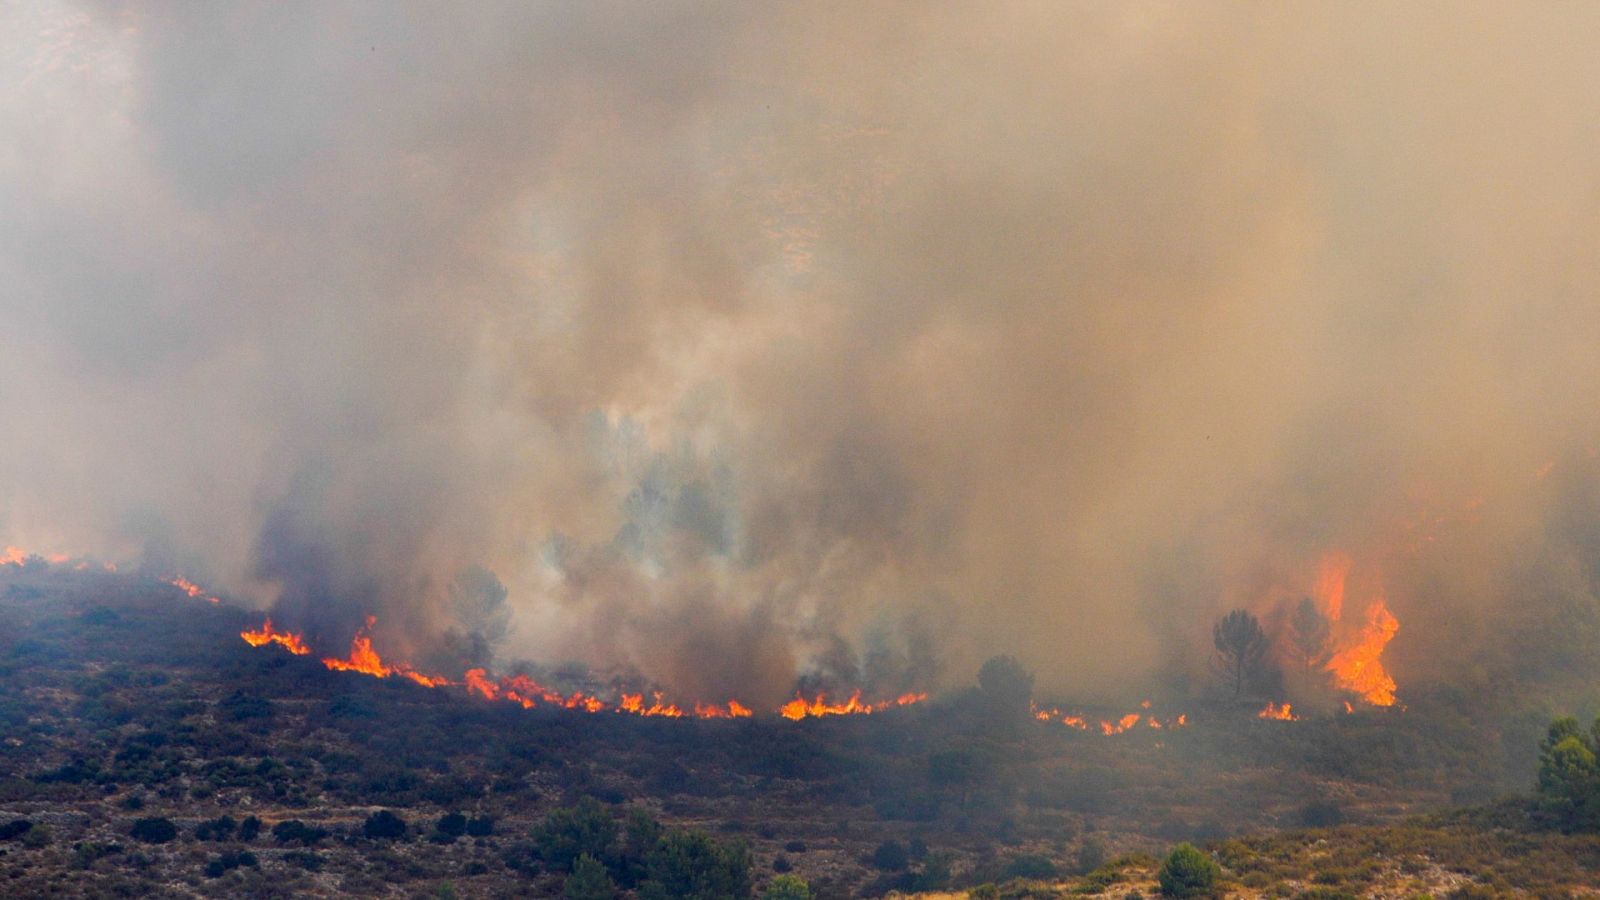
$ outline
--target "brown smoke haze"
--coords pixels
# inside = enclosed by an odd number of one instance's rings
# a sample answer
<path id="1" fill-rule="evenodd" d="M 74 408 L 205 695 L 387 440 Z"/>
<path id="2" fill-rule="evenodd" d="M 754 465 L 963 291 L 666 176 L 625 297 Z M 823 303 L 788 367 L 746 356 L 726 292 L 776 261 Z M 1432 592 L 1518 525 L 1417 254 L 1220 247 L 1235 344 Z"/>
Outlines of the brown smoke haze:
<path id="1" fill-rule="evenodd" d="M 1113 696 L 1204 670 L 1210 623 L 1220 611 L 1303 586 L 1332 547 L 1380 570 L 1401 630 L 1390 651 L 1399 679 L 1443 675 L 1502 618 L 1600 604 L 1600 72 L 1600 6 L 1536 4 L 133 4 L 12 6 L 0 41 L 0 543 L 96 554 L 188 576 L 267 609 L 336 648 L 369 611 L 390 646 L 631 670 L 690 696 L 772 701 L 807 676 L 921 688 L 963 682 L 988 654 L 1017 654 L 1050 690 Z"/>

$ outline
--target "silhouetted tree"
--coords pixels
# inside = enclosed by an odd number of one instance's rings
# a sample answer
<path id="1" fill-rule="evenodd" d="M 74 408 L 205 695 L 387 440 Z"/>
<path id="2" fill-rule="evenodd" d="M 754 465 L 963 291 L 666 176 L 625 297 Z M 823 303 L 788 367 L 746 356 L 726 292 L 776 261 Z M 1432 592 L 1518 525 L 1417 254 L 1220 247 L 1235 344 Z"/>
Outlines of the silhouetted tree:
<path id="1" fill-rule="evenodd" d="M 1291 615 L 1289 626 L 1290 645 L 1298 663 L 1308 672 L 1322 668 L 1328 661 L 1331 626 L 1327 617 L 1323 615 L 1312 598 L 1303 598 Z"/>
<path id="2" fill-rule="evenodd" d="M 1000 655 L 989 658 L 978 671 L 978 685 L 990 708 L 1007 721 L 1019 721 L 1028 718 L 1034 680 L 1033 674 L 1025 669 L 1017 659 L 1007 655 Z"/>
<path id="3" fill-rule="evenodd" d="M 1259 676 L 1269 642 L 1256 617 L 1246 610 L 1238 609 L 1224 615 L 1214 626 L 1213 634 L 1218 666 L 1232 684 L 1235 697 L 1241 696 L 1247 681 Z"/>

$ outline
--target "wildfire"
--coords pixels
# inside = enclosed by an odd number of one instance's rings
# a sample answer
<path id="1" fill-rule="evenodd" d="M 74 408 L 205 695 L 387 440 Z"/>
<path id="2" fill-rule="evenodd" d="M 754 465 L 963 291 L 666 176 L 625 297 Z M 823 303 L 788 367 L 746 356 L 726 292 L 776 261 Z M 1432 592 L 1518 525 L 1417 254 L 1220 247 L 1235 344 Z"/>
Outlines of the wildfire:
<path id="1" fill-rule="evenodd" d="M 437 687 L 452 684 L 450 680 L 441 676 L 432 676 L 421 673 L 404 664 L 386 665 L 372 646 L 370 632 L 376 623 L 376 617 L 368 615 L 364 630 L 353 638 L 349 655 L 346 659 L 324 658 L 321 662 L 329 669 L 339 671 L 353 671 L 381 678 L 399 675 L 427 687 Z"/>
<path id="2" fill-rule="evenodd" d="M 1284 721 L 1297 721 L 1298 717 L 1292 713 L 1292 704 L 1285 703 L 1281 706 L 1269 701 L 1267 705 L 1257 714 L 1257 718 Z"/>
<path id="3" fill-rule="evenodd" d="M 309 655 L 310 649 L 298 634 L 275 631 L 269 616 L 259 630 L 245 630 L 240 632 L 241 639 L 252 646 L 259 647 L 271 643 L 276 643 L 295 655 Z"/>
<path id="4" fill-rule="evenodd" d="M 197 585 L 180 576 L 170 579 L 167 583 L 178 588 L 191 598 L 202 599 L 213 604 L 220 604 L 219 597 L 209 595 Z"/>
<path id="5" fill-rule="evenodd" d="M 1164 722 L 1152 714 L 1131 712 L 1115 720 L 1100 720 L 1092 724 L 1085 716 L 1074 714 L 1065 714 L 1058 708 L 1043 709 L 1033 705 L 1031 709 L 1034 719 L 1045 722 L 1057 722 L 1068 727 L 1083 731 L 1098 730 L 1101 734 L 1109 736 L 1123 733 L 1141 726 L 1156 730 L 1182 728 L 1188 724 L 1186 713 Z M 1153 706 L 1149 700 L 1140 702 L 1140 709 L 1147 711 Z"/>
<path id="6" fill-rule="evenodd" d="M 23 566 L 31 561 L 37 561 L 53 565 L 58 565 L 73 561 L 74 558 L 66 554 L 37 554 L 8 544 L 0 554 L 0 566 Z M 72 568 L 79 571 L 88 570 L 96 566 L 87 559 L 79 558 Z M 117 572 L 117 567 L 111 563 L 98 563 L 99 567 L 108 572 Z"/>
<path id="7" fill-rule="evenodd" d="M 623 693 L 615 705 L 580 690 L 567 694 L 548 688 L 524 673 L 494 678 L 483 668 L 468 669 L 459 682 L 443 676 L 425 674 L 403 663 L 386 662 L 373 646 L 371 632 L 376 623 L 375 617 L 368 616 L 364 627 L 353 638 L 346 658 L 322 658 L 321 663 L 330 670 L 357 672 L 379 678 L 402 677 L 427 687 L 459 687 L 484 699 L 516 703 L 526 709 L 542 705 L 591 713 L 611 712 L 648 717 L 718 719 L 750 718 L 755 711 L 735 699 L 719 704 L 697 702 L 687 709 L 666 700 L 661 692 L 655 692 L 647 705 L 644 693 Z M 925 701 L 926 693 L 910 693 L 874 704 L 861 702 L 859 690 L 843 703 L 829 703 L 824 693 L 809 701 L 798 695 L 780 710 L 780 714 L 791 719 L 831 715 L 866 714 Z M 241 631 L 241 638 L 254 647 L 275 643 L 297 655 L 307 655 L 311 651 L 299 634 L 277 631 L 268 617 L 260 629 Z"/>
<path id="8" fill-rule="evenodd" d="M 814 699 L 808 701 L 800 694 L 780 708 L 779 714 L 786 718 L 797 721 L 809 717 L 820 717 L 834 715 L 867 714 L 891 708 L 914 704 L 926 699 L 926 693 L 907 693 L 891 700 L 887 700 L 874 704 L 861 702 L 861 691 L 857 690 L 843 703 L 829 703 L 826 693 L 818 693 Z"/>
<path id="9" fill-rule="evenodd" d="M 1389 611 L 1381 588 L 1375 588 L 1357 626 L 1343 620 L 1347 576 L 1352 564 L 1351 557 L 1335 552 L 1323 556 L 1315 598 L 1329 622 L 1336 641 L 1333 652 L 1324 668 L 1332 675 L 1335 686 L 1358 695 L 1367 703 L 1378 706 L 1392 706 L 1395 702 L 1396 682 L 1383 667 L 1381 659 L 1384 650 L 1399 629 L 1399 622 Z"/>

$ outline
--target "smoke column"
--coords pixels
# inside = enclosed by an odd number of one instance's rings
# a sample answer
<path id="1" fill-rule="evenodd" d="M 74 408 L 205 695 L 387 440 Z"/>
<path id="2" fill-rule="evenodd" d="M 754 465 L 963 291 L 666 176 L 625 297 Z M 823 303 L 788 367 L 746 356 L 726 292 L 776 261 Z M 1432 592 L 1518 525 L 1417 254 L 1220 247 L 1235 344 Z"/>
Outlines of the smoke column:
<path id="1" fill-rule="evenodd" d="M 692 696 L 772 702 L 802 678 L 962 682 L 989 653 L 1015 652 L 1049 688 L 1113 695 L 1131 678 L 1196 670 L 1214 615 L 1307 576 L 1326 547 L 1381 561 L 1401 630 L 1394 652 L 1416 669 L 1511 601 L 1594 607 L 1593 479 L 1572 473 L 1600 440 L 1596 136 L 1595 8 L 1436 4 L 647 4 L 43 4 L 0 12 L 0 543 L 142 560 L 257 604 L 337 648 L 370 611 L 385 642 L 412 652 L 578 661 L 637 673 Z"/>

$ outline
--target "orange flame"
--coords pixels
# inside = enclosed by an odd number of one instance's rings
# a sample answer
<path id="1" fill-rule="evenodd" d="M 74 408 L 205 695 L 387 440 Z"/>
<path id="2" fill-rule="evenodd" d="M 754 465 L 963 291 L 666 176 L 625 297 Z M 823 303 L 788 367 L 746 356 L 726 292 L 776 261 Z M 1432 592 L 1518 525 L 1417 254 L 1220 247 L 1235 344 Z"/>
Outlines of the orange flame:
<path id="1" fill-rule="evenodd" d="M 1286 703 L 1281 706 L 1269 701 L 1267 705 L 1257 714 L 1257 718 L 1286 721 L 1295 721 L 1299 718 L 1292 713 L 1292 704 Z"/>
<path id="2" fill-rule="evenodd" d="M 191 598 L 202 599 L 213 604 L 220 604 L 219 597 L 209 595 L 197 585 L 178 575 L 167 582 L 178 588 Z"/>
<path id="3" fill-rule="evenodd" d="M 861 702 L 861 691 L 857 690 L 843 703 L 829 703 L 825 693 L 820 693 L 812 700 L 808 701 L 800 694 L 780 708 L 779 714 L 786 718 L 797 721 L 809 717 L 820 717 L 834 715 L 867 714 L 892 708 L 916 704 L 926 699 L 927 693 L 907 693 L 893 699 L 873 704 Z"/>
<path id="4" fill-rule="evenodd" d="M 247 630 L 240 632 L 241 639 L 252 646 L 259 647 L 271 643 L 276 643 L 295 655 L 308 655 L 311 651 L 298 634 L 274 631 L 270 617 L 267 617 L 260 630 Z"/>
<path id="5" fill-rule="evenodd" d="M 1378 706 L 1392 706 L 1395 702 L 1396 683 L 1382 665 L 1381 655 L 1400 627 L 1398 621 L 1389 611 L 1381 588 L 1375 590 L 1365 609 L 1362 622 L 1354 628 L 1348 622 L 1342 627 L 1347 576 L 1352 563 L 1349 556 L 1333 551 L 1323 557 L 1320 569 L 1316 597 L 1336 636 L 1335 649 L 1324 669 L 1332 675 L 1335 686 L 1358 695 L 1367 703 Z"/>
<path id="6" fill-rule="evenodd" d="M 1096 724 L 1100 733 L 1107 736 L 1121 734 L 1140 725 L 1156 730 L 1181 728 L 1187 726 L 1187 715 L 1183 714 L 1164 722 L 1152 714 L 1138 713 L 1129 713 L 1116 720 L 1101 720 Z M 1079 730 L 1090 730 L 1090 723 L 1083 715 L 1063 714 L 1058 708 L 1042 709 L 1036 706 L 1030 706 L 1033 718 L 1045 722 L 1055 722 Z M 1147 700 L 1140 703 L 1141 709 L 1148 711 L 1153 705 Z"/>
<path id="7" fill-rule="evenodd" d="M 389 665 L 384 663 L 380 656 L 373 648 L 370 633 L 358 633 L 352 640 L 349 656 L 345 659 L 325 658 L 321 661 L 329 670 L 342 671 L 354 671 L 380 678 L 400 676 L 427 687 L 436 687 L 453 684 L 450 680 L 441 676 L 423 674 L 404 664 Z M 363 632 L 370 632 L 377 620 L 374 616 L 368 616 Z"/>
<path id="8" fill-rule="evenodd" d="M 647 717 L 719 719 L 750 718 L 755 711 L 735 699 L 722 703 L 694 702 L 689 713 L 675 703 L 665 701 L 662 692 L 653 692 L 653 701 L 646 706 L 643 693 L 624 693 L 614 707 L 598 697 L 577 690 L 568 696 L 546 687 L 524 673 L 492 679 L 485 668 L 467 669 L 459 682 L 442 676 L 424 674 L 405 664 L 385 662 L 373 646 L 370 633 L 377 621 L 369 615 L 363 628 L 353 637 L 347 658 L 322 658 L 323 665 L 334 671 L 352 671 L 380 678 L 399 676 L 428 687 L 456 686 L 485 699 L 517 703 L 525 708 L 545 705 L 591 713 L 610 711 Z M 799 695 L 779 712 L 790 719 L 830 715 L 861 714 L 925 701 L 926 693 L 909 693 L 875 704 L 861 703 L 859 690 L 843 703 L 829 703 L 822 693 L 809 702 Z M 275 642 L 299 656 L 311 652 L 299 635 L 274 631 L 269 617 L 260 629 L 242 631 L 240 636 L 253 647 Z"/>

